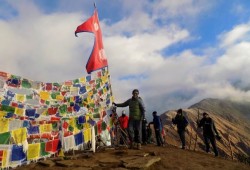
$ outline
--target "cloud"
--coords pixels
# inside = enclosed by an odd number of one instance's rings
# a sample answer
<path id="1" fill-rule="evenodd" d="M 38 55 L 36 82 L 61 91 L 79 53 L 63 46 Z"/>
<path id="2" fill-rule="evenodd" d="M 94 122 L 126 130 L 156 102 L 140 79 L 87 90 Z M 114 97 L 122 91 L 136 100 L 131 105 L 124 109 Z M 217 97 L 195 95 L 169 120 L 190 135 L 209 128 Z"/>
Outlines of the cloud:
<path id="1" fill-rule="evenodd" d="M 202 55 L 198 55 L 188 48 L 176 54 L 169 56 L 163 52 L 172 45 L 180 44 L 193 38 L 192 32 L 181 24 L 180 17 L 189 25 L 191 20 L 198 24 L 198 17 L 206 12 L 215 5 L 213 0 L 211 4 L 204 0 L 195 1 L 191 0 L 171 1 L 158 0 L 153 2 L 144 0 L 136 1 L 129 0 L 123 1 L 114 1 L 113 6 L 119 8 L 115 21 L 105 18 L 101 20 L 103 35 L 104 46 L 108 59 L 111 77 L 112 89 L 116 102 L 122 102 L 131 97 L 131 93 L 134 88 L 138 88 L 145 103 L 148 116 L 156 109 L 160 114 L 168 109 L 177 109 L 181 107 L 187 107 L 205 98 L 226 98 L 250 100 L 249 91 L 250 84 L 248 67 L 250 62 L 249 22 L 234 26 L 233 29 L 218 35 L 218 42 L 208 49 L 199 49 L 208 52 Z M 0 54 L 2 61 L 0 65 L 1 70 L 35 80 L 46 81 L 61 81 L 78 78 L 86 75 L 85 66 L 93 45 L 93 35 L 86 33 L 79 34 L 78 38 L 74 37 L 75 28 L 93 14 L 86 8 L 86 12 L 79 9 L 83 1 L 75 1 L 74 6 L 69 6 L 67 1 L 60 1 L 55 12 L 49 12 L 30 1 L 22 1 L 18 3 L 11 2 L 12 9 L 17 13 L 11 16 L 6 10 L 3 15 L 11 19 L 0 19 L 1 32 L 0 37 Z M 211 63 L 211 58 L 216 53 L 216 57 Z M 108 7 L 104 5 L 103 9 L 108 11 Z M 99 8 L 104 2 L 100 1 Z"/>
<path id="2" fill-rule="evenodd" d="M 74 31 L 78 25 L 82 22 L 80 18 L 83 17 L 78 13 L 55 13 L 46 15 L 39 10 L 36 6 L 32 5 L 25 6 L 24 4 L 20 5 L 15 8 L 20 14 L 11 20 L 3 21 L 5 20 L 0 21 L 1 31 L 0 39 L 5 41 L 1 41 L 0 50 L 0 56 L 4 58 L 6 62 L 1 62 L 0 65 L 1 70 L 36 80 L 45 81 L 63 81 L 76 78 L 84 75 L 85 71 L 84 62 L 85 64 L 90 53 L 93 42 L 93 35 L 85 35 L 78 38 L 74 37 Z M 33 15 L 27 14 L 27 11 L 33 11 Z M 24 5 L 26 10 L 24 10 Z"/>
<path id="3" fill-rule="evenodd" d="M 221 35 L 220 35 L 219 39 L 220 38 L 222 42 L 221 45 L 222 47 L 226 47 L 231 45 L 235 45 L 234 44 L 244 40 L 248 40 L 249 42 L 250 38 L 250 24 L 240 24 L 242 25 L 238 25 L 230 31 L 225 33 Z"/>

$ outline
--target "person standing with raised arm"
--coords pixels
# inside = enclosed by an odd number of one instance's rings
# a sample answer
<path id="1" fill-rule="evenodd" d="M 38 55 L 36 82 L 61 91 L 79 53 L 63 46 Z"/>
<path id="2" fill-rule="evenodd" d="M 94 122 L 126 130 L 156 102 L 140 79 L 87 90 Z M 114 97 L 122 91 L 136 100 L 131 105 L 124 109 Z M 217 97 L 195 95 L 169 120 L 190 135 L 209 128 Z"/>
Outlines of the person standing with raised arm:
<path id="1" fill-rule="evenodd" d="M 132 92 L 132 98 L 129 99 L 123 103 L 113 103 L 115 106 L 120 107 L 125 107 L 129 106 L 129 120 L 128 129 L 130 141 L 130 146 L 131 150 L 136 144 L 136 148 L 138 149 L 141 149 L 141 138 L 140 133 L 141 135 L 141 130 L 142 120 L 146 119 L 145 118 L 145 107 L 143 101 L 141 97 L 139 97 L 139 91 L 138 89 L 134 89 Z"/>
<path id="2" fill-rule="evenodd" d="M 203 132 L 204 142 L 206 146 L 206 152 L 208 153 L 210 150 L 210 144 L 211 142 L 214 152 L 215 156 L 217 157 L 218 155 L 218 151 L 216 143 L 216 139 L 220 140 L 221 138 L 216 128 L 213 119 L 208 115 L 209 114 L 205 112 L 203 113 L 203 117 L 202 119 L 197 121 L 198 127 L 201 128 L 201 127 L 203 128 Z"/>

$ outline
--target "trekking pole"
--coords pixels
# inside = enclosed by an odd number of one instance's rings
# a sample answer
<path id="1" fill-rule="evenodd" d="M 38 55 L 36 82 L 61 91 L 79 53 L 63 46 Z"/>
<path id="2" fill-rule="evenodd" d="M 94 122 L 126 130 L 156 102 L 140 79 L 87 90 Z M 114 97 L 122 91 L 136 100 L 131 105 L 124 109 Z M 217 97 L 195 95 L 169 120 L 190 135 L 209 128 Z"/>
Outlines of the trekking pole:
<path id="1" fill-rule="evenodd" d="M 192 137 L 192 132 L 193 128 L 191 126 L 190 135 L 189 133 L 190 138 L 189 145 L 189 151 L 191 149 L 191 145 Z"/>
<path id="2" fill-rule="evenodd" d="M 195 152 L 196 148 L 198 137 L 198 124 L 197 126 L 195 139 L 194 150 Z M 197 123 L 199 120 L 199 107 L 198 110 Z"/>
<path id="3" fill-rule="evenodd" d="M 232 160 L 234 160 L 232 146 L 231 145 L 230 134 L 228 134 L 228 139 L 230 151 Z"/>

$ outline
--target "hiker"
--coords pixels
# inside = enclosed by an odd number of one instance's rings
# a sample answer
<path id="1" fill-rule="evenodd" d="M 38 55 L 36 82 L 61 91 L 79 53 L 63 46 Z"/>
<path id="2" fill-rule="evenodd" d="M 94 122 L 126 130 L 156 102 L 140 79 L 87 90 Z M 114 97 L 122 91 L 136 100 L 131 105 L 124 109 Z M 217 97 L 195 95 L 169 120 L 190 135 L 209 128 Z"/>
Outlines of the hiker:
<path id="1" fill-rule="evenodd" d="M 123 109 L 122 114 L 118 119 L 121 130 L 122 130 L 121 133 L 123 137 L 123 139 L 127 139 L 127 134 L 128 122 L 129 118 L 126 114 L 125 109 L 124 111 Z M 122 140 L 120 140 L 120 144 L 124 144 L 124 141 Z"/>
<path id="2" fill-rule="evenodd" d="M 130 147 L 131 149 L 136 146 L 137 149 L 141 149 L 141 139 L 140 135 L 141 131 L 141 125 L 142 121 L 145 117 L 145 107 L 143 101 L 139 96 L 139 91 L 138 89 L 134 89 L 132 92 L 132 98 L 129 99 L 123 103 L 117 104 L 118 103 L 113 103 L 115 106 L 120 107 L 125 107 L 129 106 L 129 123 L 128 127 L 130 142 L 131 140 Z"/>
<path id="3" fill-rule="evenodd" d="M 203 127 L 203 133 L 204 141 L 206 148 L 206 152 L 209 153 L 210 149 L 210 142 L 211 142 L 214 152 L 214 153 L 217 158 L 218 154 L 218 150 L 216 144 L 216 137 L 219 141 L 221 138 L 216 128 L 213 119 L 209 117 L 208 113 L 204 112 L 203 114 L 203 118 L 199 121 L 198 119 L 197 123 L 199 128 Z"/>
<path id="4" fill-rule="evenodd" d="M 144 119 L 142 121 L 142 144 L 145 145 L 147 144 L 147 121 L 148 120 Z"/>
<path id="5" fill-rule="evenodd" d="M 178 109 L 175 118 L 172 119 L 173 124 L 176 124 L 177 126 L 177 131 L 180 137 L 182 145 L 181 148 L 184 149 L 185 149 L 185 134 L 186 128 L 188 124 L 188 122 L 186 118 L 183 114 L 183 113 L 182 109 Z"/>
<path id="6" fill-rule="evenodd" d="M 162 122 L 160 116 L 158 116 L 156 111 L 155 111 L 152 113 L 153 117 L 153 122 L 155 131 L 155 135 L 157 144 L 157 146 L 163 146 L 164 144 L 162 137 L 162 131 L 163 127 Z"/>
<path id="7" fill-rule="evenodd" d="M 116 132 L 115 126 L 117 123 L 117 118 L 118 116 L 116 112 L 116 107 L 112 107 L 111 110 L 110 119 L 110 123 L 109 121 L 110 125 L 110 128 L 111 126 L 110 131 L 111 141 L 111 145 L 115 145 L 115 130 Z"/>
<path id="8" fill-rule="evenodd" d="M 147 126 L 147 130 L 146 128 L 147 132 L 147 143 L 149 144 L 153 143 L 152 134 L 152 130 L 150 126 L 152 123 L 151 121 Z"/>

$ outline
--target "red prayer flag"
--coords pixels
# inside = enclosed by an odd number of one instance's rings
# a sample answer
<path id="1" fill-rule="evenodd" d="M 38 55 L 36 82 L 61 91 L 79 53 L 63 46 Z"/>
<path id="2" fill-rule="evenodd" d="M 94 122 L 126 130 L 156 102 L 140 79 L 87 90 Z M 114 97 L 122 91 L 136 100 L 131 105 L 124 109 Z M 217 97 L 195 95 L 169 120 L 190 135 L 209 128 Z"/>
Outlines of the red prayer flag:
<path id="1" fill-rule="evenodd" d="M 59 139 L 55 139 L 55 140 L 48 141 L 46 144 L 45 149 L 46 152 L 50 152 L 54 153 L 58 150 L 57 149 L 59 143 Z"/>
<path id="2" fill-rule="evenodd" d="M 96 9 L 95 8 L 94 14 L 86 21 L 82 24 L 78 26 L 75 32 L 76 37 L 78 32 L 89 32 L 94 33 L 95 37 L 95 40 L 93 49 L 88 61 L 86 65 L 86 69 L 89 75 L 92 71 L 94 71 L 108 66 L 107 60 L 104 49 L 102 39 L 102 34 L 101 29 L 99 23 L 98 14 Z"/>

